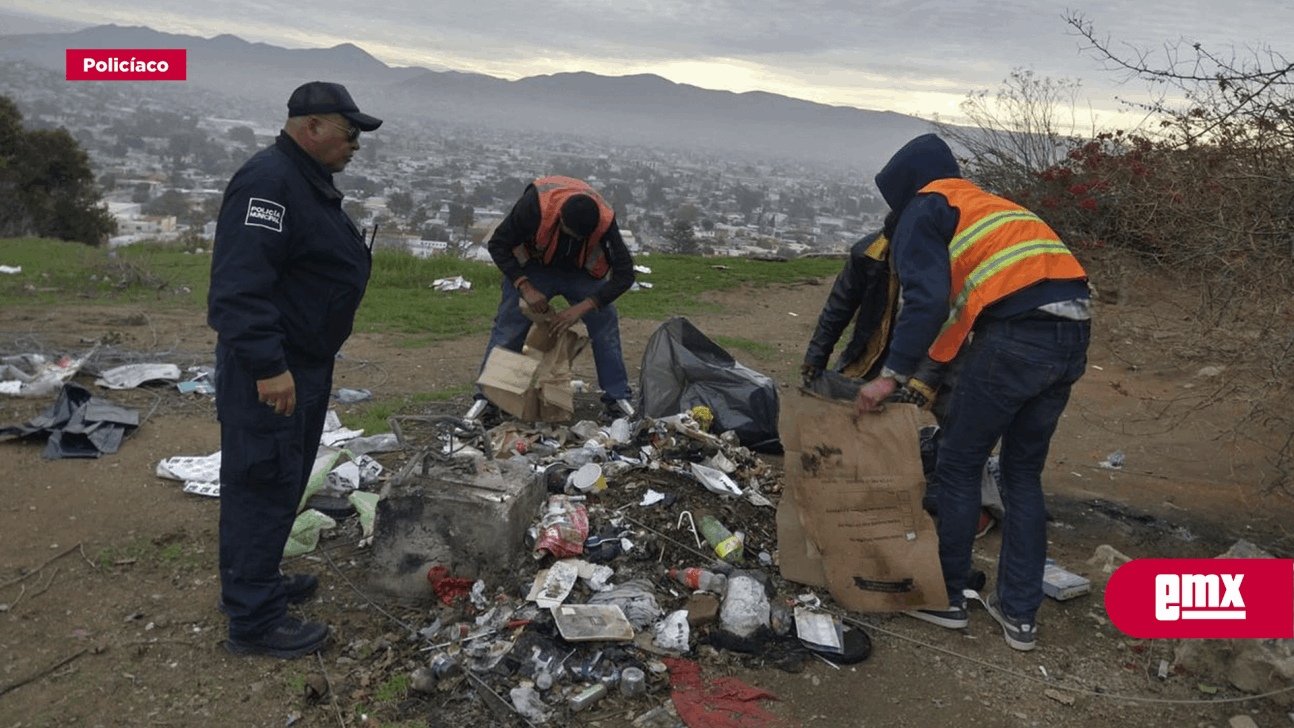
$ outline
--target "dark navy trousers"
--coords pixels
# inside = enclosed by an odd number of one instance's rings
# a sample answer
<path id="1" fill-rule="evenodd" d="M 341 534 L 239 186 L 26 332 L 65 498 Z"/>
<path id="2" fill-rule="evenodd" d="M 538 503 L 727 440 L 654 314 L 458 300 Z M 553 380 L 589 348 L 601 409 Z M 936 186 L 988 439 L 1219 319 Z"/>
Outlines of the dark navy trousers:
<path id="1" fill-rule="evenodd" d="M 958 357 L 956 383 L 946 401 L 935 473 L 937 483 L 939 554 L 950 603 L 959 604 L 970 577 L 973 545 L 981 507 L 981 473 L 1000 437 L 1001 495 L 1005 512 L 996 584 L 1001 609 L 1010 617 L 1032 622 L 1043 600 L 1042 579 L 1047 552 L 1046 511 L 1041 479 L 1051 440 L 1075 382 L 1085 373 L 1091 322 L 1051 318 L 990 319 L 977 322 L 973 339 Z"/>
<path id="2" fill-rule="evenodd" d="M 231 351 L 217 347 L 217 396 L 220 400 L 221 438 L 219 557 L 222 597 L 229 616 L 229 637 L 238 641 L 259 638 L 287 613 L 287 602 L 279 565 L 316 457 L 329 403 L 333 365 L 290 365 L 296 388 L 296 409 L 291 417 L 275 415 L 271 407 L 258 401 L 255 377 L 239 367 Z"/>

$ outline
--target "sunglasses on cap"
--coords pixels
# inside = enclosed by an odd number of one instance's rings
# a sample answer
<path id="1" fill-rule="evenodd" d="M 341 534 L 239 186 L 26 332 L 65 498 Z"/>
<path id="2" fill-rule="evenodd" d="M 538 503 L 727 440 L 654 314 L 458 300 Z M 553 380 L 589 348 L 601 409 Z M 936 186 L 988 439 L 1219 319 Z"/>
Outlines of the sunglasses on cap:
<path id="1" fill-rule="evenodd" d="M 359 127 L 352 125 L 348 125 L 348 127 L 344 127 L 328 119 L 321 117 L 314 117 L 346 133 L 346 138 L 348 142 L 354 142 L 359 138 L 361 131 Z"/>

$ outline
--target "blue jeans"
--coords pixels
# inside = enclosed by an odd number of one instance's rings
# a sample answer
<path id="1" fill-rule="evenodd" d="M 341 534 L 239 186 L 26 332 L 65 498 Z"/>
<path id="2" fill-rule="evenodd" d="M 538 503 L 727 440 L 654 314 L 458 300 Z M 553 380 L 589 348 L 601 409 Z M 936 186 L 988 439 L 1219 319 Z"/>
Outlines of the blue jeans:
<path id="1" fill-rule="evenodd" d="M 632 396 L 622 352 L 618 316 L 615 306 L 611 304 L 602 309 L 592 310 L 581 319 L 587 328 L 603 402 L 610 403 Z M 550 268 L 532 259 L 522 268 L 530 284 L 549 299 L 560 295 L 571 305 L 581 302 L 606 283 L 608 279 L 595 279 L 582 270 Z M 502 295 L 485 354 L 478 372 L 483 369 L 491 351 L 498 345 L 515 352 L 521 351 L 532 324 L 519 309 L 520 293 L 510 280 L 505 277 L 501 285 Z M 483 398 L 478 386 L 477 398 Z"/>
<path id="2" fill-rule="evenodd" d="M 959 357 L 956 385 L 947 399 L 935 472 L 938 489 L 938 526 L 940 563 L 951 604 L 962 604 L 971 571 L 972 551 L 981 505 L 981 472 L 996 443 L 1000 437 L 1001 492 L 1005 513 L 996 585 L 1001 610 L 1009 617 L 1032 622 L 1043 600 L 1042 579 L 1047 552 L 1046 513 L 1041 478 L 1052 437 L 1075 382 L 1085 373 L 1091 322 L 1028 318 L 1011 320 L 988 319 L 977 323 L 973 340 Z"/>

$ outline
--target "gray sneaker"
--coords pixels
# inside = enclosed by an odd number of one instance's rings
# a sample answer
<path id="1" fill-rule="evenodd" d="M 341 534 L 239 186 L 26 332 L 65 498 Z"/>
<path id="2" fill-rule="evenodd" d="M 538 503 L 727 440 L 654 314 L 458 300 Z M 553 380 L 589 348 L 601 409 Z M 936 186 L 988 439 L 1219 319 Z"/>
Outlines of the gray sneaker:
<path id="1" fill-rule="evenodd" d="M 902 613 L 911 617 L 949 629 L 964 629 L 969 625 L 968 614 L 965 603 L 951 606 L 946 610 L 907 610 Z"/>
<path id="2" fill-rule="evenodd" d="M 1001 609 L 996 591 L 983 600 L 983 604 L 990 615 L 1002 626 L 1006 642 L 1011 648 L 1021 651 L 1030 651 L 1036 647 L 1036 625 L 1031 622 L 1010 618 Z"/>

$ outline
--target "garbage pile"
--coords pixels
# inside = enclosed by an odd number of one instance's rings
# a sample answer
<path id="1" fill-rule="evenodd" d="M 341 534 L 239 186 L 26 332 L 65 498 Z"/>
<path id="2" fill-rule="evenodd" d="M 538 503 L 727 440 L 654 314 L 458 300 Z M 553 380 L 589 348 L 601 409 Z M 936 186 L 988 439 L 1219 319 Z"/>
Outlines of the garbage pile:
<path id="1" fill-rule="evenodd" d="M 698 678 L 696 657 L 797 671 L 814 658 L 838 664 L 862 662 L 871 652 L 867 635 L 843 623 L 809 588 L 784 581 L 777 572 L 775 508 L 782 473 L 743 446 L 732 431 L 718 436 L 707 431 L 713 416 L 702 406 L 666 417 L 579 422 L 570 426 L 506 422 L 486 432 L 469 428 L 431 428 L 429 438 L 418 437 L 416 428 L 396 426 L 408 449 L 435 450 L 467 472 L 502 459 L 523 462 L 545 493 L 525 533 L 522 567 L 506 573 L 483 567 L 465 575 L 439 563 L 427 569 L 426 622 L 417 625 L 420 655 L 408 675 L 410 687 L 431 699 L 461 700 L 465 692 L 477 694 L 501 718 L 519 715 L 532 724 L 559 724 L 597 704 L 633 710 L 642 725 L 700 724 L 689 710 L 744 714 L 742 725 L 778 725 L 757 703 L 775 697 L 742 685 L 730 685 L 724 696 L 707 692 L 710 681 Z M 388 472 L 411 473 L 414 468 L 388 466 Z"/>

